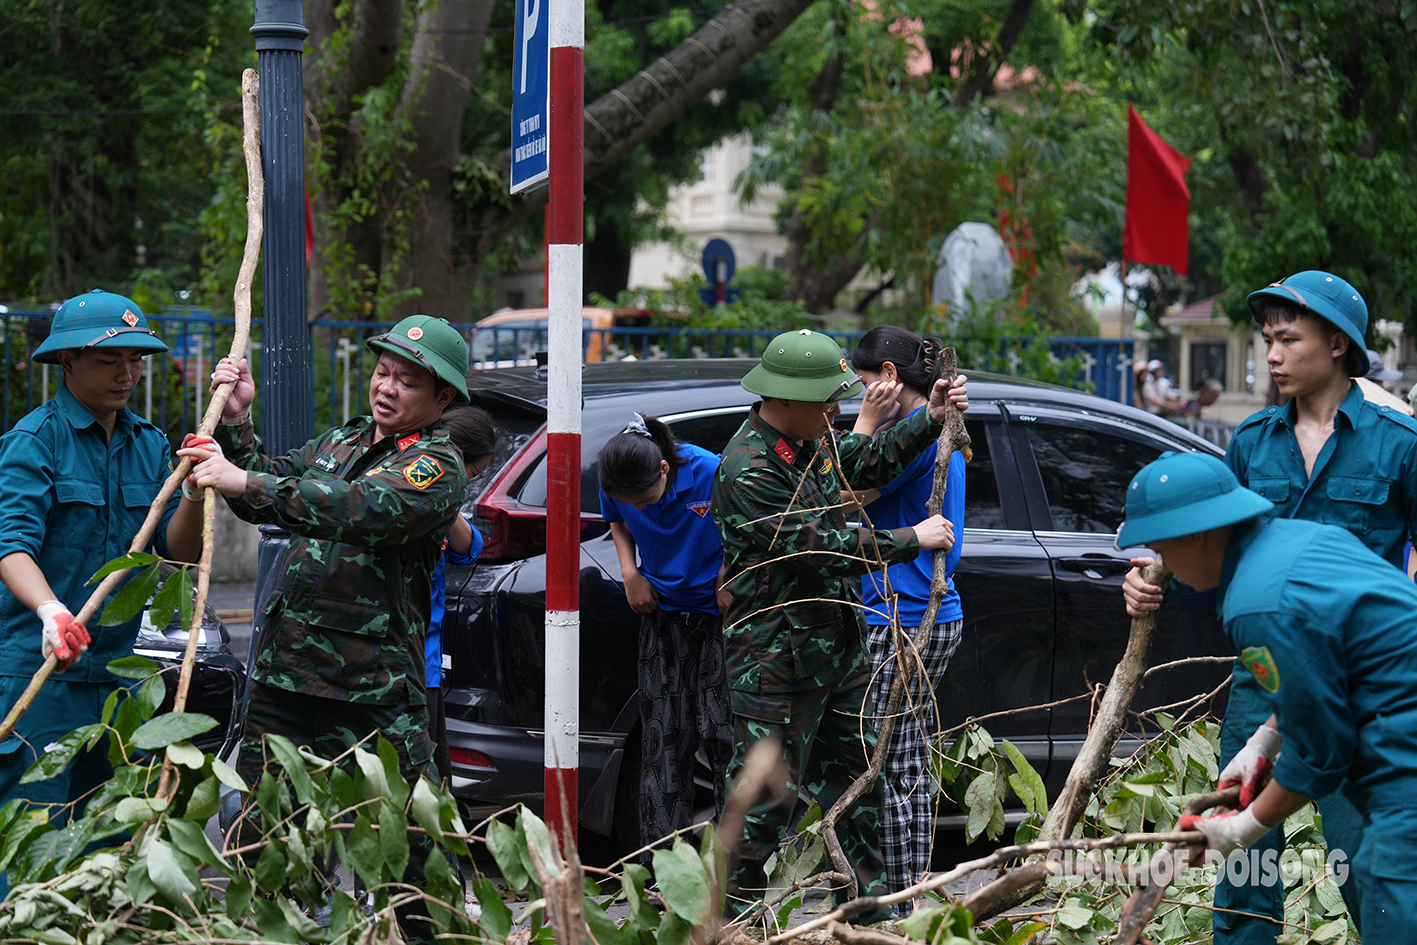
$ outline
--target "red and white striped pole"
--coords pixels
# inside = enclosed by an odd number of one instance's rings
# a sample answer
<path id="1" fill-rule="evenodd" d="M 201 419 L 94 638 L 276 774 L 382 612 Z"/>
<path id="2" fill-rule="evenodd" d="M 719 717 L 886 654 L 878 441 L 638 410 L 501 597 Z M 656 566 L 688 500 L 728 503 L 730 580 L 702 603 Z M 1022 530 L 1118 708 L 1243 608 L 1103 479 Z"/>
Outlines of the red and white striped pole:
<path id="1" fill-rule="evenodd" d="M 548 265 L 548 509 L 545 650 L 545 814 L 552 836 L 575 842 L 577 836 L 579 744 L 579 605 L 581 420 L 584 68 L 584 8 L 581 0 L 549 0 L 550 55 Z"/>

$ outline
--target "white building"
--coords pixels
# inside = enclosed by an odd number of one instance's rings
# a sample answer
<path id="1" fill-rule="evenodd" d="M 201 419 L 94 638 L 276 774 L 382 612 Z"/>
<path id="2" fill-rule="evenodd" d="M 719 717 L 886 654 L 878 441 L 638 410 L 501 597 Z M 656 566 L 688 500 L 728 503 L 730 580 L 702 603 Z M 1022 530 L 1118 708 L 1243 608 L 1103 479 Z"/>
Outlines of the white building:
<path id="1" fill-rule="evenodd" d="M 666 214 L 668 222 L 686 237 L 683 246 L 655 242 L 636 248 L 632 254 L 628 280 L 629 287 L 668 288 L 668 279 L 686 277 L 701 269 L 701 250 L 711 238 L 722 238 L 733 248 L 737 266 L 754 265 L 781 268 L 786 266 L 787 239 L 777 231 L 773 214 L 784 193 L 776 184 L 759 188 L 754 200 L 742 206 L 734 185 L 739 174 L 747 167 L 754 153 L 750 136 L 743 134 L 726 139 L 701 154 L 701 178 L 695 183 L 676 186 L 670 191 Z"/>

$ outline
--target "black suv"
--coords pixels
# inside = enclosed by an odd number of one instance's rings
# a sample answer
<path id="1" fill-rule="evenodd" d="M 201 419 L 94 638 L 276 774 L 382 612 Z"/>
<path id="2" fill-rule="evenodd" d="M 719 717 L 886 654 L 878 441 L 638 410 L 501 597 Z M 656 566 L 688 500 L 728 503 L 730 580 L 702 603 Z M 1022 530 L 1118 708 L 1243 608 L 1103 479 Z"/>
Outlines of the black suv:
<path id="1" fill-rule="evenodd" d="M 1056 701 L 1108 680 L 1131 627 L 1118 589 L 1133 552 L 1113 548 L 1130 477 L 1165 450 L 1220 452 L 1217 447 L 1182 428 L 1133 408 L 1069 389 L 1007 377 L 971 373 L 968 419 L 974 458 L 967 468 L 965 543 L 956 576 L 964 608 L 963 641 L 937 688 L 944 726 L 989 712 Z M 531 368 L 479 371 L 469 379 L 473 401 L 491 412 L 504 436 L 491 480 L 470 506 L 487 541 L 476 568 L 448 568 L 444 650 L 452 659 L 444 684 L 455 794 L 477 812 L 519 801 L 539 807 L 543 788 L 543 735 L 546 503 L 546 377 Z M 586 365 L 583 376 L 582 513 L 581 521 L 580 826 L 635 846 L 638 778 L 637 617 L 626 604 L 616 550 L 599 510 L 596 463 L 599 450 L 638 410 L 665 419 L 679 438 L 719 453 L 757 398 L 738 385 L 754 360 L 678 360 Z M 988 722 L 991 733 L 1011 739 L 1056 789 L 1086 735 L 1090 704 L 1085 700 Z M 1152 664 L 1188 656 L 1228 654 L 1210 594 L 1192 594 L 1164 610 Z M 1229 667 L 1201 664 L 1155 675 L 1138 700 L 1159 707 L 1217 687 Z M 860 400 L 846 403 L 838 427 L 848 430 Z"/>

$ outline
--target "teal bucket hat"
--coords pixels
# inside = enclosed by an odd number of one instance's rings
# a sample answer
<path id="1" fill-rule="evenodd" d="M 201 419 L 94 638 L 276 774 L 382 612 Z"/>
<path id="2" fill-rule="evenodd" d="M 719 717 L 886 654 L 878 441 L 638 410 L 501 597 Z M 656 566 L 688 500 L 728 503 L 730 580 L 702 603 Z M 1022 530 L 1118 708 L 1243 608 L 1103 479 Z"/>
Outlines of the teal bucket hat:
<path id="1" fill-rule="evenodd" d="M 1345 363 L 1350 377 L 1364 377 L 1369 369 L 1365 336 L 1369 319 L 1368 309 L 1360 293 L 1347 280 L 1326 271 L 1310 270 L 1297 273 L 1247 295 L 1247 306 L 1257 322 L 1261 319 L 1256 300 L 1272 298 L 1295 304 L 1327 320 L 1351 339 Z"/>
<path id="2" fill-rule="evenodd" d="M 456 403 L 470 403 L 466 379 L 469 368 L 469 356 L 467 343 L 460 332 L 443 319 L 424 314 L 414 314 L 401 320 L 388 332 L 370 338 L 365 342 L 368 348 L 376 352 L 385 351 L 417 363 L 436 377 L 452 386 L 456 393 Z"/>
<path id="3" fill-rule="evenodd" d="M 168 347 L 149 326 L 147 319 L 138 305 L 128 298 L 96 288 L 88 293 L 70 299 L 64 303 L 54 317 L 49 335 L 37 348 L 33 356 L 37 362 L 57 364 L 59 351 L 92 348 L 134 348 L 146 354 L 165 352 Z"/>
<path id="4" fill-rule="evenodd" d="M 1207 454 L 1167 452 L 1138 472 L 1127 489 L 1126 516 L 1114 543 L 1118 549 L 1147 545 L 1154 542 L 1202 532 L 1254 518 L 1272 509 L 1273 503 L 1240 485 L 1233 472 L 1220 460 Z"/>
<path id="5" fill-rule="evenodd" d="M 745 390 L 765 397 L 816 403 L 835 402 L 855 396 L 864 389 L 863 381 L 850 367 L 836 341 L 827 335 L 806 329 L 780 333 L 768 343 L 761 361 L 739 382 Z"/>

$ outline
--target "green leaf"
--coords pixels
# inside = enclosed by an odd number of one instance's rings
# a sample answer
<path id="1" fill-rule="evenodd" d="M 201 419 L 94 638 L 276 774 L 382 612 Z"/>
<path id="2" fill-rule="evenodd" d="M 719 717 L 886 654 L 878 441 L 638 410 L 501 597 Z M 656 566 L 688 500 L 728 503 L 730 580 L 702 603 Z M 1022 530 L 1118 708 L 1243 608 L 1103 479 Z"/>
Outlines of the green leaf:
<path id="1" fill-rule="evenodd" d="M 110 692 L 105 701 L 101 711 L 100 724 L 106 726 L 112 720 L 114 712 L 117 706 L 119 695 L 123 691 L 117 688 Z"/>
<path id="2" fill-rule="evenodd" d="M 232 768 L 220 759 L 213 757 L 212 762 L 212 773 L 224 784 L 238 791 L 246 793 L 250 790 L 243 778 Z"/>
<path id="3" fill-rule="evenodd" d="M 1015 779 L 1012 775 L 1009 780 L 1010 784 L 1031 813 L 1046 816 L 1048 807 L 1047 790 L 1041 778 L 1019 749 L 1006 739 L 1002 743 L 1002 750 L 1015 770 L 1016 775 L 1024 790 L 1020 791 L 1014 783 Z"/>
<path id="4" fill-rule="evenodd" d="M 104 726 L 95 723 L 70 732 L 54 743 L 24 773 L 19 780 L 22 785 L 51 778 L 63 772 L 85 746 L 86 742 L 95 734 L 104 731 Z"/>
<path id="5" fill-rule="evenodd" d="M 149 902 L 156 896 L 157 890 L 148 873 L 146 853 L 142 853 L 134 859 L 125 877 L 128 888 L 135 904 L 141 904 Z"/>
<path id="6" fill-rule="evenodd" d="M 104 627 L 120 625 L 136 617 L 148 602 L 159 579 L 158 565 L 154 563 L 133 576 L 115 595 L 112 600 L 105 608 L 97 625 Z"/>
<path id="7" fill-rule="evenodd" d="M 122 823 L 133 824 L 145 823 L 167 809 L 168 799 L 164 798 L 130 797 L 120 801 L 114 811 L 114 819 Z"/>
<path id="8" fill-rule="evenodd" d="M 487 845 L 505 879 L 511 888 L 519 892 L 526 890 L 529 880 L 528 875 L 523 865 L 520 852 L 516 846 L 516 832 L 512 827 L 497 819 L 488 822 L 487 833 Z"/>
<path id="9" fill-rule="evenodd" d="M 180 585 L 179 577 L 186 572 L 184 568 L 168 578 L 153 596 L 149 609 L 149 619 L 152 625 L 156 630 L 161 631 L 166 628 L 178 606 L 179 602 L 178 596 Z"/>
<path id="10" fill-rule="evenodd" d="M 694 927 L 678 914 L 671 912 L 665 916 L 660 926 L 657 941 L 659 945 L 687 945 L 693 932 Z"/>
<path id="11" fill-rule="evenodd" d="M 364 881 L 367 888 L 371 888 L 382 881 L 383 871 L 383 858 L 378 834 L 374 829 L 370 818 L 365 810 L 360 810 L 356 816 L 354 827 L 350 832 L 347 847 L 351 866 Z"/>
<path id="12" fill-rule="evenodd" d="M 146 679 L 138 685 L 133 695 L 142 720 L 148 720 L 153 717 L 161 705 L 166 695 L 166 685 L 163 674 L 156 674 Z"/>
<path id="13" fill-rule="evenodd" d="M 117 571 L 157 564 L 163 559 L 151 554 L 140 552 L 133 552 L 122 557 L 111 560 L 101 567 L 86 583 L 92 584 Z"/>
<path id="14" fill-rule="evenodd" d="M 658 880 L 665 903 L 673 912 L 695 926 L 703 925 L 709 918 L 710 897 L 709 881 L 705 874 L 701 859 L 691 846 L 678 839 L 670 850 L 656 849 L 652 859 L 654 874 Z"/>
<path id="15" fill-rule="evenodd" d="M 169 836 L 174 846 L 191 859 L 203 865 L 211 867 L 228 876 L 235 875 L 232 866 L 214 846 L 200 823 L 189 820 L 168 819 L 165 825 Z"/>
<path id="16" fill-rule="evenodd" d="M 285 737 L 275 734 L 266 734 L 266 741 L 290 780 L 300 804 L 310 804 L 313 796 L 311 780 L 304 761 L 293 743 Z"/>
<path id="17" fill-rule="evenodd" d="M 205 754 L 189 742 L 184 741 L 168 745 L 166 751 L 167 758 L 174 764 L 194 770 L 200 770 L 205 765 Z"/>
<path id="18" fill-rule="evenodd" d="M 354 780 L 342 767 L 334 767 L 329 776 L 330 792 L 341 809 L 347 810 L 354 807 L 358 801 L 356 794 Z"/>
<path id="19" fill-rule="evenodd" d="M 1083 906 L 1081 902 L 1073 897 L 1065 900 L 1056 913 L 1058 921 L 1069 928 L 1076 930 L 1080 930 L 1086 927 L 1092 920 L 1094 911 Z"/>
<path id="20" fill-rule="evenodd" d="M 440 812 L 441 806 L 439 800 L 434 794 L 426 778 L 420 778 L 413 788 L 412 796 L 411 811 L 416 821 L 433 837 L 441 839 L 443 835 L 440 822 Z"/>
<path id="21" fill-rule="evenodd" d="M 642 929 L 646 931 L 658 928 L 660 918 L 658 910 L 649 905 L 645 892 L 645 886 L 651 875 L 648 869 L 637 863 L 625 863 L 624 868 L 624 889 L 632 920 Z"/>
<path id="22" fill-rule="evenodd" d="M 480 921 L 494 942 L 503 942 L 512 929 L 512 913 L 500 896 L 496 888 L 489 880 L 479 877 L 472 881 L 474 893 L 482 910 Z"/>
<path id="23" fill-rule="evenodd" d="M 286 861 L 281 840 L 277 837 L 271 837 L 267 845 L 262 851 L 257 861 L 254 873 L 258 888 L 264 892 L 277 893 L 284 883 L 286 871 Z"/>
<path id="24" fill-rule="evenodd" d="M 404 777 L 397 751 L 381 733 L 376 739 L 377 751 L 383 765 L 387 785 L 391 793 L 387 795 L 397 808 L 403 810 L 408 802 L 410 787 Z"/>
<path id="25" fill-rule="evenodd" d="M 196 893 L 198 886 L 196 872 L 184 856 L 159 838 L 151 837 L 146 845 L 148 874 L 155 888 L 174 904 L 182 904 L 187 897 Z"/>
<path id="26" fill-rule="evenodd" d="M 798 893 L 789 897 L 777 908 L 774 921 L 776 929 L 787 929 L 792 912 L 802 907 L 804 900 L 802 894 Z"/>
<path id="27" fill-rule="evenodd" d="M 359 747 L 354 747 L 354 755 L 357 765 L 364 777 L 364 785 L 363 800 L 372 800 L 380 797 L 391 798 L 391 791 L 385 773 L 384 767 L 378 756 Z"/>
<path id="28" fill-rule="evenodd" d="M 994 818 L 994 812 L 997 802 L 995 789 L 997 776 L 994 772 L 982 772 L 972 781 L 966 793 L 964 806 L 968 812 L 966 827 L 966 842 L 971 843 L 984 833 Z"/>
<path id="29" fill-rule="evenodd" d="M 228 885 L 225 892 L 225 910 L 228 917 L 233 921 L 239 923 L 248 916 L 253 890 L 250 878 L 243 873 L 238 873 Z"/>
<path id="30" fill-rule="evenodd" d="M 131 743 L 137 748 L 148 751 L 163 748 L 173 743 L 190 739 L 195 736 L 209 731 L 217 725 L 216 720 L 207 715 L 186 712 L 178 713 L 174 712 L 165 714 L 146 722 L 135 731 Z"/>
<path id="31" fill-rule="evenodd" d="M 624 935 L 617 924 L 596 901 L 587 899 L 584 903 L 584 913 L 589 930 L 596 945 L 637 945 L 632 941 L 628 940 L 628 936 Z"/>
<path id="32" fill-rule="evenodd" d="M 558 851 L 554 847 L 549 835 L 549 831 L 544 822 L 532 812 L 522 808 L 519 814 L 518 822 L 524 833 L 527 849 L 534 850 L 544 868 L 554 874 L 559 872 L 564 866 Z"/>
<path id="33" fill-rule="evenodd" d="M 110 743 L 108 756 L 111 764 L 117 769 L 127 763 L 119 745 L 127 745 L 133 734 L 143 721 L 134 698 L 126 698 L 120 702 L 112 724 L 113 734 L 110 738 Z"/>
<path id="34" fill-rule="evenodd" d="M 387 802 L 379 804 L 380 845 L 384 862 L 388 866 L 394 883 L 403 881 L 409 858 L 409 840 L 407 830 L 407 821 L 402 811 Z"/>
<path id="35" fill-rule="evenodd" d="M 135 655 L 131 655 L 108 662 L 106 669 L 113 675 L 124 678 L 144 679 L 160 671 L 161 667 L 155 662 L 149 658 Z"/>
<path id="36" fill-rule="evenodd" d="M 946 917 L 950 909 L 940 907 L 929 907 L 922 909 L 917 909 L 900 923 L 902 932 L 912 940 L 933 941 L 935 930 Z"/>
<path id="37" fill-rule="evenodd" d="M 204 823 L 217 813 L 220 804 L 218 780 L 214 777 L 207 777 L 198 783 L 188 799 L 186 807 L 182 816 L 184 820 Z"/>

